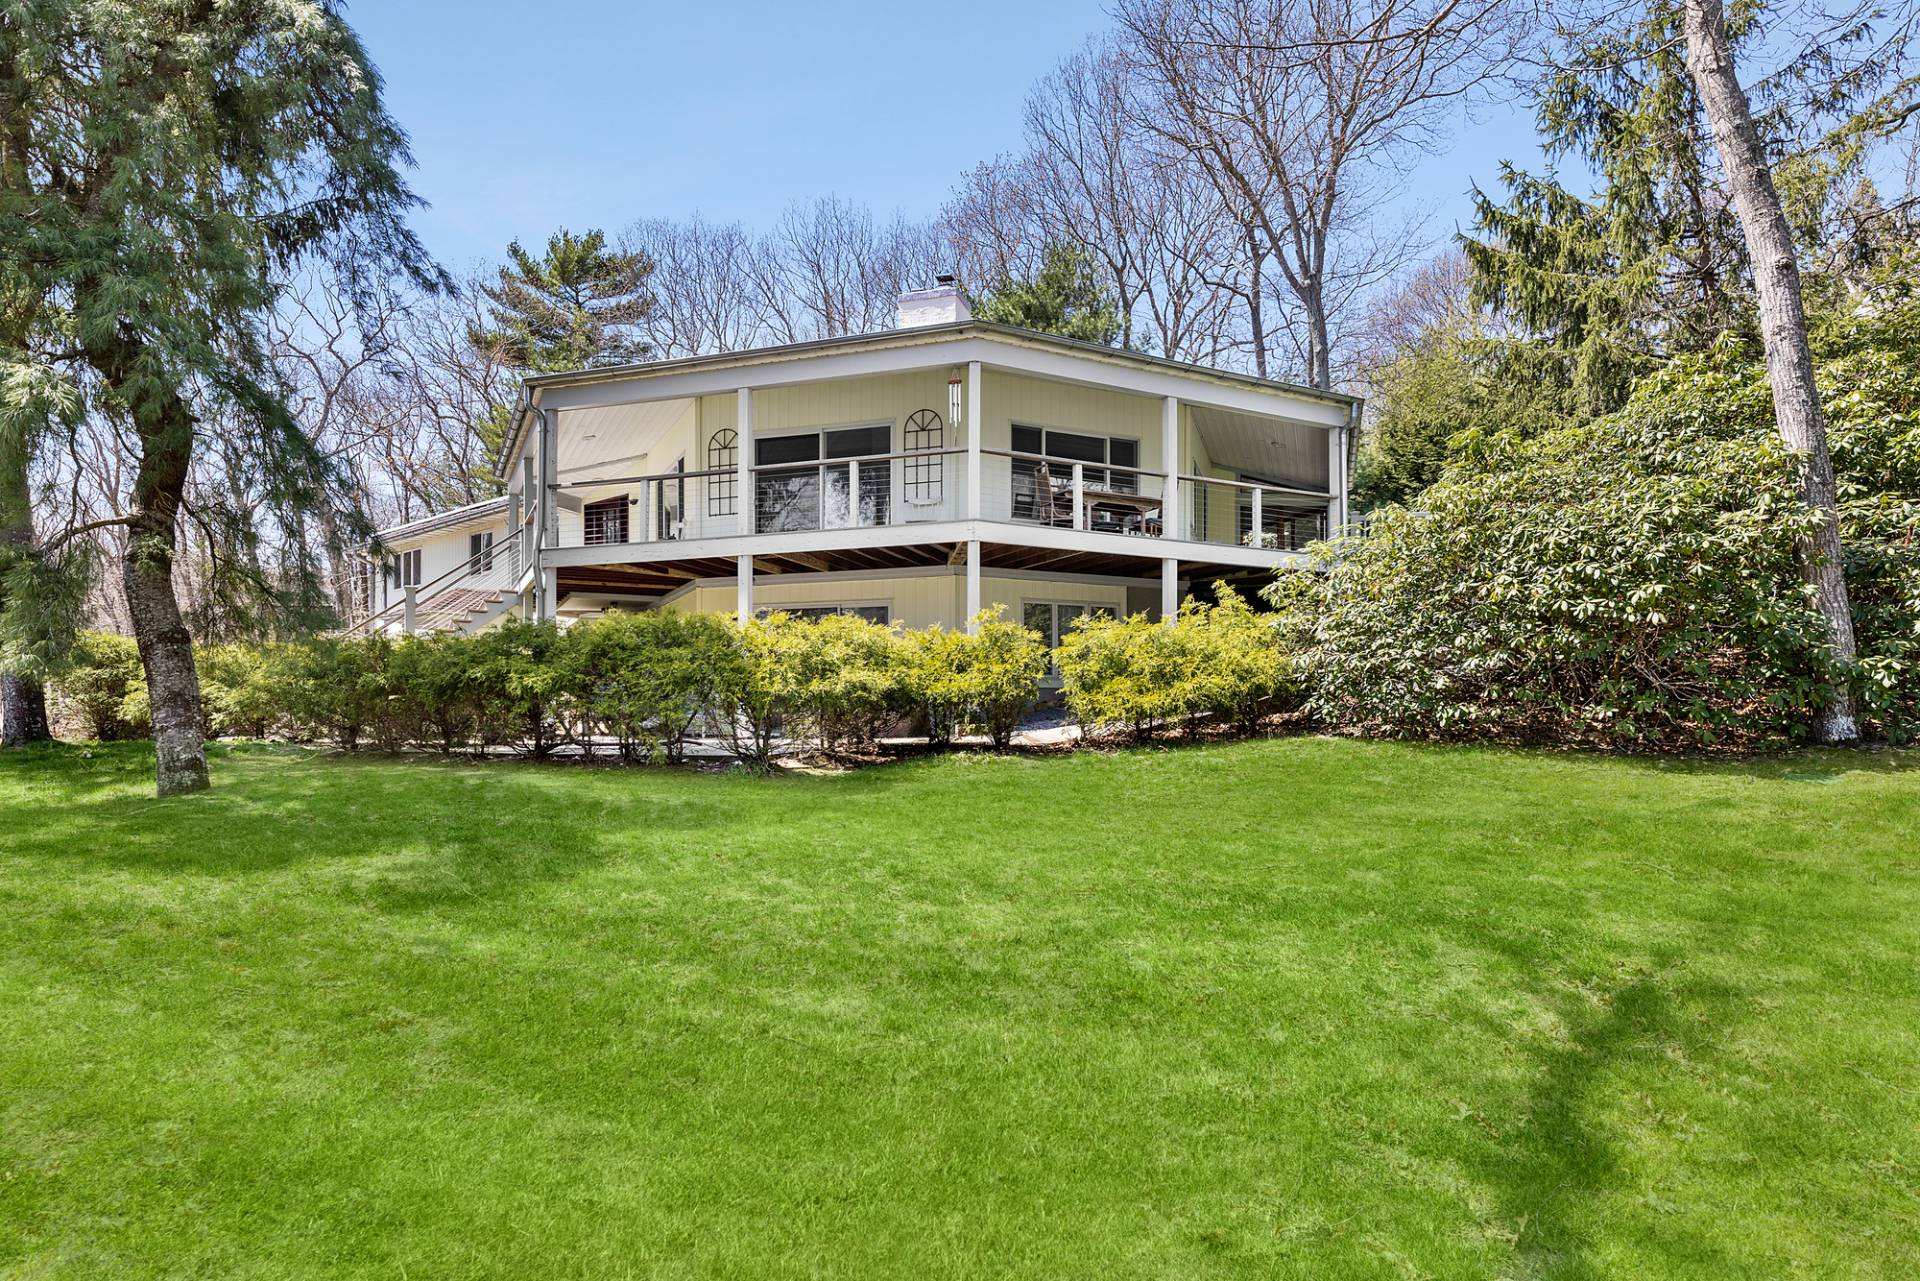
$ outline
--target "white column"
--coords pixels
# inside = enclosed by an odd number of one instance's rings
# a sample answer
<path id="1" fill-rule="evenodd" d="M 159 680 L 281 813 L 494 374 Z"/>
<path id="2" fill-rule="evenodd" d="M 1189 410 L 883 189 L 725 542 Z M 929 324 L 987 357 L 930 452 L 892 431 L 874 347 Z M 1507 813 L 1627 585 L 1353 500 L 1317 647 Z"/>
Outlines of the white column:
<path id="1" fill-rule="evenodd" d="M 1328 502 L 1328 534 L 1330 538 L 1346 520 L 1345 433 L 1345 428 L 1329 429 L 1328 438 L 1329 477 L 1328 488 L 1331 496 Z"/>
<path id="2" fill-rule="evenodd" d="M 1161 520 L 1163 536 L 1169 538 L 1179 537 L 1179 462 L 1181 455 L 1179 436 L 1179 403 L 1176 397 L 1168 396 L 1163 398 L 1161 427 L 1162 431 L 1162 470 L 1165 474 Z"/>
<path id="3" fill-rule="evenodd" d="M 1162 563 L 1162 581 L 1161 604 L 1162 622 L 1171 624 L 1177 617 L 1179 604 L 1178 576 L 1179 564 L 1177 559 L 1164 559 Z"/>
<path id="4" fill-rule="evenodd" d="M 736 473 L 736 532 L 744 535 L 754 533 L 755 507 L 752 466 L 753 441 L 752 389 L 743 387 L 737 390 L 736 431 L 737 442 Z"/>
<path id="5" fill-rule="evenodd" d="M 1087 526 L 1084 496 L 1085 489 L 1084 480 L 1084 464 L 1077 462 L 1073 464 L 1071 475 L 1071 488 L 1073 507 L 1072 528 L 1078 531 L 1085 530 Z"/>
<path id="6" fill-rule="evenodd" d="M 753 557 L 749 555 L 736 556 L 737 574 L 737 623 L 743 627 L 750 621 L 753 615 Z"/>
<path id="7" fill-rule="evenodd" d="M 407 585 L 404 589 L 403 614 L 403 633 L 410 636 L 415 633 L 417 622 L 417 588 L 413 585 Z"/>
<path id="8" fill-rule="evenodd" d="M 981 592 L 980 571 L 981 545 L 978 540 L 969 540 L 966 545 L 966 561 L 965 604 L 964 617 L 967 631 L 971 633 L 977 630 L 974 619 L 981 609 Z"/>
<path id="9" fill-rule="evenodd" d="M 540 514 L 540 525 L 536 563 L 539 568 L 538 613 L 542 620 L 552 620 L 557 614 L 558 596 L 556 571 L 548 562 L 547 550 L 559 545 L 557 492 L 554 487 L 558 479 L 556 414 L 542 413 L 539 418 L 540 476 L 539 492 L 536 497 Z"/>
<path id="10" fill-rule="evenodd" d="M 1254 536 L 1250 545 L 1257 548 L 1265 546 L 1262 536 L 1264 531 L 1263 508 L 1263 492 L 1256 486 L 1250 490 L 1250 531 Z"/>
<path id="11" fill-rule="evenodd" d="M 968 363 L 966 412 L 967 416 L 966 444 L 967 448 L 965 512 L 967 521 L 978 521 L 981 517 L 982 457 L 981 453 L 984 422 L 982 411 L 982 367 L 980 361 L 972 361 Z"/>

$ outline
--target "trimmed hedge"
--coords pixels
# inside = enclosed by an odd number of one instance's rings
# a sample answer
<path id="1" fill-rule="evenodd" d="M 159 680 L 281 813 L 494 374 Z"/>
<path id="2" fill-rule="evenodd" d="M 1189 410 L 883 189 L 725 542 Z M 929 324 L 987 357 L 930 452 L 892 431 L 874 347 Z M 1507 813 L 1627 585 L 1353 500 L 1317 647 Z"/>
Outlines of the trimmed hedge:
<path id="1" fill-rule="evenodd" d="M 939 745 L 976 732 L 1003 750 L 1039 699 L 1051 656 L 1039 634 L 990 610 L 976 617 L 973 631 L 908 630 L 841 615 L 806 621 L 779 612 L 739 628 L 723 617 L 662 611 L 616 613 L 569 628 L 514 622 L 474 636 L 325 638 L 302 644 L 212 646 L 197 653 L 211 733 L 329 741 L 346 750 L 469 752 L 505 747 L 537 760 L 565 745 L 612 743 L 624 761 L 679 763 L 694 738 L 720 739 L 741 759 L 764 767 L 783 740 L 828 753 L 871 753 L 886 736 L 921 737 Z M 1142 737 L 1172 720 L 1208 715 L 1247 730 L 1288 695 L 1287 667 L 1270 624 L 1229 593 L 1213 608 L 1189 602 L 1173 627 L 1133 620 L 1089 620 L 1056 652 L 1072 709 L 1091 732 L 1122 725 Z M 82 661 L 56 684 L 68 708 L 95 737 L 136 736 L 146 701 L 137 654 L 125 638 L 90 633 L 77 651 Z"/>

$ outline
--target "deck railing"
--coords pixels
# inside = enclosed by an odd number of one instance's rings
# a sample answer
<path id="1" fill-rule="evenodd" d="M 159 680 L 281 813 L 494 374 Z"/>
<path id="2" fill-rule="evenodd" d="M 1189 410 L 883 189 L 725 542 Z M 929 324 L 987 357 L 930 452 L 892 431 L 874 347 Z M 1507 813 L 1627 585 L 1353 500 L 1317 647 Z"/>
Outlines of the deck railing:
<path id="1" fill-rule="evenodd" d="M 754 465 L 747 471 L 749 493 L 741 494 L 741 473 L 735 468 L 570 479 L 552 486 L 560 501 L 556 546 L 624 545 L 696 540 L 745 534 L 902 526 L 966 518 L 967 450 L 946 448 Z M 1177 494 L 1175 528 L 1165 518 L 1169 476 L 1154 469 L 1001 449 L 981 449 L 980 518 L 1154 538 L 1293 551 L 1326 536 L 1328 496 L 1309 489 L 1186 474 L 1170 478 Z"/>

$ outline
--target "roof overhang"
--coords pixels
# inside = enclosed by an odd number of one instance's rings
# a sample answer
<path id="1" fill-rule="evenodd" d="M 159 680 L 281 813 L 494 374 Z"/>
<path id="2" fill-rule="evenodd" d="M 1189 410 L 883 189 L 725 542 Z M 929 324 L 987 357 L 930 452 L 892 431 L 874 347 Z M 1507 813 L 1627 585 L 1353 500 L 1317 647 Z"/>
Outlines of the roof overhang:
<path id="1" fill-rule="evenodd" d="M 1276 414 L 1276 396 L 1292 400 L 1297 408 L 1283 416 L 1320 427 L 1351 423 L 1359 398 L 1288 382 L 1229 372 L 1014 327 L 978 321 L 966 321 L 711 355 L 535 376 L 524 379 L 525 395 L 512 420 L 497 466 L 503 476 L 523 447 L 530 409 L 559 410 L 635 402 L 669 396 L 690 396 L 877 374 L 944 363 L 962 364 L 972 360 L 1051 378 L 1152 395 L 1175 395 L 1242 412 Z"/>

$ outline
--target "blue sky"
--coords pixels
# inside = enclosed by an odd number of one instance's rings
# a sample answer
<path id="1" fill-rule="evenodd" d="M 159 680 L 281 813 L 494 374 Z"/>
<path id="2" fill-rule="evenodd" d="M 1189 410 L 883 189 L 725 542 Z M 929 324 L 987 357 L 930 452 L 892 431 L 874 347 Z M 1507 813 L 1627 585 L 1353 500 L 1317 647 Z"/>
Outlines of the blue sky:
<path id="1" fill-rule="evenodd" d="M 347 9 L 385 79 L 390 107 L 411 134 L 419 165 L 412 182 L 433 206 L 414 220 L 430 249 L 454 270 L 501 256 L 508 239 L 541 241 L 556 227 L 617 229 L 642 216 L 684 217 L 694 212 L 763 229 L 790 200 L 834 193 L 918 219 L 938 209 L 962 169 L 1020 143 L 1022 101 L 1032 82 L 1109 21 L 1100 0 L 988 0 L 935 6 L 910 3 L 616 3 L 611 0 L 550 0 L 544 7 L 479 0 L 361 0 Z M 1461 130 L 1447 153 L 1424 162 L 1402 200 L 1434 214 L 1428 229 L 1438 238 L 1466 219 L 1469 178 L 1489 186 L 1502 156 L 1537 163 L 1525 114 L 1501 111 Z"/>

